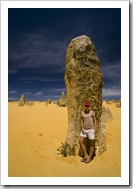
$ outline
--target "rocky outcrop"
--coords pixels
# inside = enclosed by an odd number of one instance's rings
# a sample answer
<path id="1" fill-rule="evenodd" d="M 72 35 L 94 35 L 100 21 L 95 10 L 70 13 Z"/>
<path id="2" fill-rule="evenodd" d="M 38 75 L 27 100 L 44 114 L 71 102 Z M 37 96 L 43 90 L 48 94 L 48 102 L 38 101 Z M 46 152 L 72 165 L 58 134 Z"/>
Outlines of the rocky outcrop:
<path id="1" fill-rule="evenodd" d="M 52 103 L 51 99 L 49 99 L 51 98 L 47 99 L 46 104 L 47 105 Z"/>
<path id="2" fill-rule="evenodd" d="M 108 105 L 112 105 L 114 103 L 118 109 L 119 108 L 121 107 L 121 100 L 117 100 L 113 99 L 114 100 L 106 100 L 106 102 Z"/>
<path id="3" fill-rule="evenodd" d="M 109 100 L 106 100 L 106 103 L 110 105 L 113 104 L 113 101 Z"/>
<path id="4" fill-rule="evenodd" d="M 58 106 L 63 107 L 67 106 L 66 105 L 66 99 L 65 94 L 62 90 L 61 99 L 57 101 Z"/>
<path id="5" fill-rule="evenodd" d="M 23 95 L 21 95 L 20 102 L 19 101 L 19 106 L 24 106 L 26 102 L 25 96 Z"/>
<path id="6" fill-rule="evenodd" d="M 107 108 L 103 106 L 102 111 L 102 121 L 103 119 L 104 123 L 108 123 L 113 121 L 113 117 L 112 113 L 109 108 Z"/>
<path id="7" fill-rule="evenodd" d="M 79 134 L 81 130 L 81 112 L 84 108 L 84 104 L 86 100 L 91 102 L 91 109 L 94 110 L 96 117 L 97 122 L 99 126 L 96 140 L 97 142 L 96 146 L 96 150 L 97 154 L 99 154 L 98 150 L 103 151 L 106 149 L 105 135 L 105 131 L 103 134 L 103 130 L 105 130 L 105 124 L 104 127 L 100 119 L 102 111 L 102 92 L 103 82 L 101 69 L 100 65 L 100 61 L 96 53 L 95 48 L 92 42 L 89 37 L 88 37 L 84 35 L 75 38 L 71 41 L 67 49 L 66 54 L 66 66 L 65 77 L 66 91 L 67 99 L 68 121 L 68 129 L 66 138 L 66 142 L 71 146 L 75 146 L 76 149 L 75 152 L 77 155 L 79 148 L 77 140 L 78 141 Z M 101 143 L 103 143 L 105 147 L 101 149 L 101 147 L 99 141 L 99 137 L 101 137 Z"/>
<path id="8" fill-rule="evenodd" d="M 96 149 L 95 147 L 95 154 L 97 155 L 101 155 L 106 149 L 106 129 L 105 124 L 102 118 L 102 116 L 99 121 L 99 130 L 96 136 L 95 145 Z"/>
<path id="9" fill-rule="evenodd" d="M 121 108 L 121 103 L 119 102 L 120 103 L 116 103 L 116 107 L 119 108 Z"/>
<path id="10" fill-rule="evenodd" d="M 115 103 L 117 108 L 121 108 L 121 100 L 117 100 Z"/>

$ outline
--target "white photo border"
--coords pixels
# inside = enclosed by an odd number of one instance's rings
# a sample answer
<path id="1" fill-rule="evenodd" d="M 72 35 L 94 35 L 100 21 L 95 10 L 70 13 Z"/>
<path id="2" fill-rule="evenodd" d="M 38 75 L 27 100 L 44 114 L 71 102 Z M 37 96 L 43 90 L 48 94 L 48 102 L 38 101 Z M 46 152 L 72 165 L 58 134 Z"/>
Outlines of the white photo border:
<path id="1" fill-rule="evenodd" d="M 106 185 L 129 185 L 129 1 L 125 0 L 126 1 L 1 1 L 1 185 L 61 185 Z M 121 110 L 121 177 L 8 177 L 8 8 L 121 8 L 121 99 L 122 103 Z"/>

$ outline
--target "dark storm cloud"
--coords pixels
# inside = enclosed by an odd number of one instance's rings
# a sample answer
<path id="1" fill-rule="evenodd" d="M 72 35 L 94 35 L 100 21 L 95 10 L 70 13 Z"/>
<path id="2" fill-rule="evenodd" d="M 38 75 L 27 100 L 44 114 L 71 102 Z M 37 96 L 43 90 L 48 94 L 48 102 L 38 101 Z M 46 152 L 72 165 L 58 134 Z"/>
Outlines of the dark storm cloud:
<path id="1" fill-rule="evenodd" d="M 29 34 L 25 34 L 23 37 L 23 40 L 14 44 L 10 44 L 12 47 L 9 53 L 9 61 L 13 63 L 12 64 L 11 67 L 9 64 L 9 73 L 14 73 L 10 71 L 13 70 L 16 72 L 16 70 L 22 69 L 33 68 L 40 68 L 42 69 L 48 66 L 54 66 L 57 68 L 58 66 L 59 71 L 63 69 L 64 67 L 65 58 L 65 54 L 61 52 L 65 52 L 65 46 L 64 42 L 58 41 L 58 39 L 55 40 L 57 41 L 51 40 L 49 40 L 49 39 L 45 37 L 45 35 L 39 33 L 34 35 L 30 33 Z"/>
<path id="2" fill-rule="evenodd" d="M 9 78 L 9 98 L 18 98 L 23 92 L 32 99 L 42 99 L 50 97 L 54 99 L 60 96 L 61 92 L 65 90 L 64 78 L 65 64 L 66 48 L 72 39 L 80 35 L 86 35 L 90 37 L 95 46 L 97 54 L 101 62 L 101 66 L 103 73 L 104 82 L 103 97 L 116 96 L 120 96 L 120 79 L 121 75 L 120 71 L 121 65 L 121 17 L 120 9 L 23 9 L 9 9 L 8 19 L 8 34 L 9 38 L 8 49 L 9 54 L 8 58 L 9 62 L 8 68 Z M 17 91 L 14 93 L 10 91 Z"/>
<path id="3" fill-rule="evenodd" d="M 105 81 L 111 80 L 111 83 L 115 84 L 114 83 L 116 82 L 120 84 L 121 78 L 121 66 L 120 62 L 115 62 L 115 64 L 110 64 L 103 66 L 102 67 L 103 77 Z"/>

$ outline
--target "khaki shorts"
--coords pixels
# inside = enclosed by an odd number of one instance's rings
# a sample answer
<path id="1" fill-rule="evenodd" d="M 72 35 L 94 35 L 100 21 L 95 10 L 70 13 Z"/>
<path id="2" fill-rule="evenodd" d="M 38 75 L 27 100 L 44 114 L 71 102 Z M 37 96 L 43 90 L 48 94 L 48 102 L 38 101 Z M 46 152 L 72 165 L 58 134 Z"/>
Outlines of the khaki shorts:
<path id="1" fill-rule="evenodd" d="M 84 137 L 88 137 L 90 139 L 94 140 L 95 138 L 95 134 L 94 129 L 84 129 L 85 133 L 84 135 L 82 131 L 81 130 L 80 136 Z"/>

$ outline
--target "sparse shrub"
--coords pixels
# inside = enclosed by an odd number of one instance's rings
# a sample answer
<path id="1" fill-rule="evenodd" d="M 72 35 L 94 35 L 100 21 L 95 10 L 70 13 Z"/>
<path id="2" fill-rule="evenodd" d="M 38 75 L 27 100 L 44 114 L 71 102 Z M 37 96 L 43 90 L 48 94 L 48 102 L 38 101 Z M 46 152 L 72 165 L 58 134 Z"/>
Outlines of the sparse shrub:
<path id="1" fill-rule="evenodd" d="M 58 100 L 54 100 L 53 103 L 56 104 L 58 103 Z"/>
<path id="2" fill-rule="evenodd" d="M 58 153 L 58 155 L 62 155 L 63 157 L 72 156 L 70 155 L 75 155 L 75 146 L 71 147 L 70 144 L 69 145 L 66 141 L 65 143 L 61 142 L 61 146 L 57 149 Z"/>
<path id="3" fill-rule="evenodd" d="M 26 105 L 30 106 L 34 105 L 34 102 L 32 101 L 28 102 L 26 102 Z"/>
<path id="4" fill-rule="evenodd" d="M 19 102 L 18 105 L 19 106 L 24 106 L 24 103 Z"/>
<path id="5" fill-rule="evenodd" d="M 29 106 L 35 105 L 34 104 L 34 102 L 32 101 L 31 100 Z"/>

